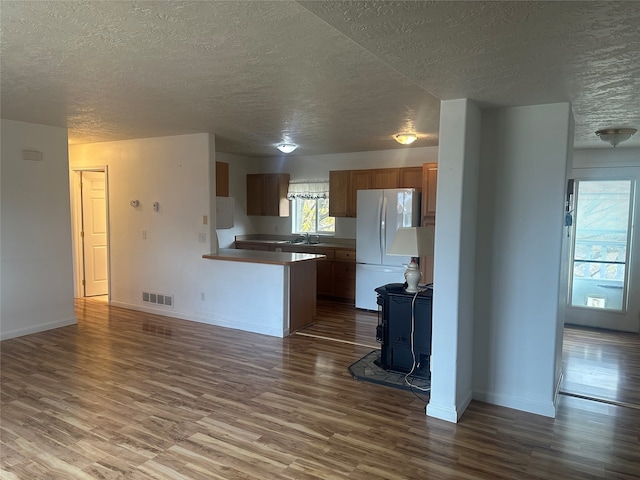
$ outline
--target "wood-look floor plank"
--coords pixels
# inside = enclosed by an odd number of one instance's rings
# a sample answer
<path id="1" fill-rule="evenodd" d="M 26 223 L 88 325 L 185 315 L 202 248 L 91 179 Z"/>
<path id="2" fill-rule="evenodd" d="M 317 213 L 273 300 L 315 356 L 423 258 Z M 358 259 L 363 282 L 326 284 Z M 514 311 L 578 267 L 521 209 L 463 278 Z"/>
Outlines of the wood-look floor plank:
<path id="1" fill-rule="evenodd" d="M 563 351 L 563 378 L 561 390 L 567 393 L 640 407 L 640 335 L 631 333 L 616 332 L 605 330 L 570 326 L 564 328 Z"/>
<path id="2" fill-rule="evenodd" d="M 111 307 L 95 299 L 77 301 L 79 324 L 1 342 L 0 478 L 7 479 L 223 479 L 351 480 L 358 479 L 539 479 L 632 478 L 640 461 L 640 418 L 637 410 L 561 396 L 556 420 L 472 401 L 458 425 L 425 416 L 425 399 L 410 392 L 353 380 L 346 368 L 375 347 L 376 313 L 358 311 L 345 305 L 319 301 L 317 321 L 299 334 L 280 339 Z"/>

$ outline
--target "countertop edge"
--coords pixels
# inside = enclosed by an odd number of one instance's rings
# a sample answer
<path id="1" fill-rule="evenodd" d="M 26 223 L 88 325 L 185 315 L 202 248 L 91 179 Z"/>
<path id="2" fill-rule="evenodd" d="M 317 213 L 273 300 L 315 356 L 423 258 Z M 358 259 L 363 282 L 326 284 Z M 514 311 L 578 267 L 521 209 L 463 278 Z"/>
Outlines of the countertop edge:
<path id="1" fill-rule="evenodd" d="M 213 253 L 205 254 L 201 257 L 206 259 L 250 263 L 256 263 L 278 265 L 294 265 L 301 262 L 318 261 L 327 257 L 321 254 L 294 253 L 290 252 L 282 252 L 260 251 L 236 249 L 221 249 L 217 254 Z"/>

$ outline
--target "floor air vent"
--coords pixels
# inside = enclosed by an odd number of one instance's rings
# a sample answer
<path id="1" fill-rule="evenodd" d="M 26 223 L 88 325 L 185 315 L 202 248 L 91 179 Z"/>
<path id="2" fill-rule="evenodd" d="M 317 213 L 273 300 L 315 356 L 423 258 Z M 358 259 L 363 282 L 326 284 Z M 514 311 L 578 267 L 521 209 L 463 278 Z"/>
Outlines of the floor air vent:
<path id="1" fill-rule="evenodd" d="M 173 307 L 173 295 L 167 295 L 156 293 L 144 292 L 143 290 L 142 295 L 142 302 L 169 307 Z"/>

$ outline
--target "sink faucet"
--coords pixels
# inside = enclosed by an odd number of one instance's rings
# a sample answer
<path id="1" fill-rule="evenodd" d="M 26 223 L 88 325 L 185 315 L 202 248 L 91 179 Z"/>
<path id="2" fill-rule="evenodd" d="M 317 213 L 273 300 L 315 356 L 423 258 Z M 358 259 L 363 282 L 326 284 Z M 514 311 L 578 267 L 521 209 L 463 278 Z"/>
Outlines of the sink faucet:
<path id="1" fill-rule="evenodd" d="M 303 236 L 304 238 L 304 243 L 306 244 L 310 244 L 310 237 L 308 232 L 304 232 Z"/>

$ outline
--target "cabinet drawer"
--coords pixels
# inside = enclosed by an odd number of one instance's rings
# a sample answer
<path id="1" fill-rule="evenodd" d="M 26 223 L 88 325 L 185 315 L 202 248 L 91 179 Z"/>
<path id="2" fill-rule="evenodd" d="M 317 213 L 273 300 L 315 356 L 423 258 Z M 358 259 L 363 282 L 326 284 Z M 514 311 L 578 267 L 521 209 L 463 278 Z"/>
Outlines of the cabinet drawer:
<path id="1" fill-rule="evenodd" d="M 356 254 L 355 250 L 336 249 L 335 252 L 335 259 L 341 261 L 348 261 L 355 262 L 356 258 Z"/>
<path id="2" fill-rule="evenodd" d="M 309 250 L 308 254 L 309 253 L 325 255 L 327 258 L 327 260 L 333 260 L 334 258 L 334 254 L 335 250 L 331 248 L 323 248 L 315 247 L 310 249 Z"/>

